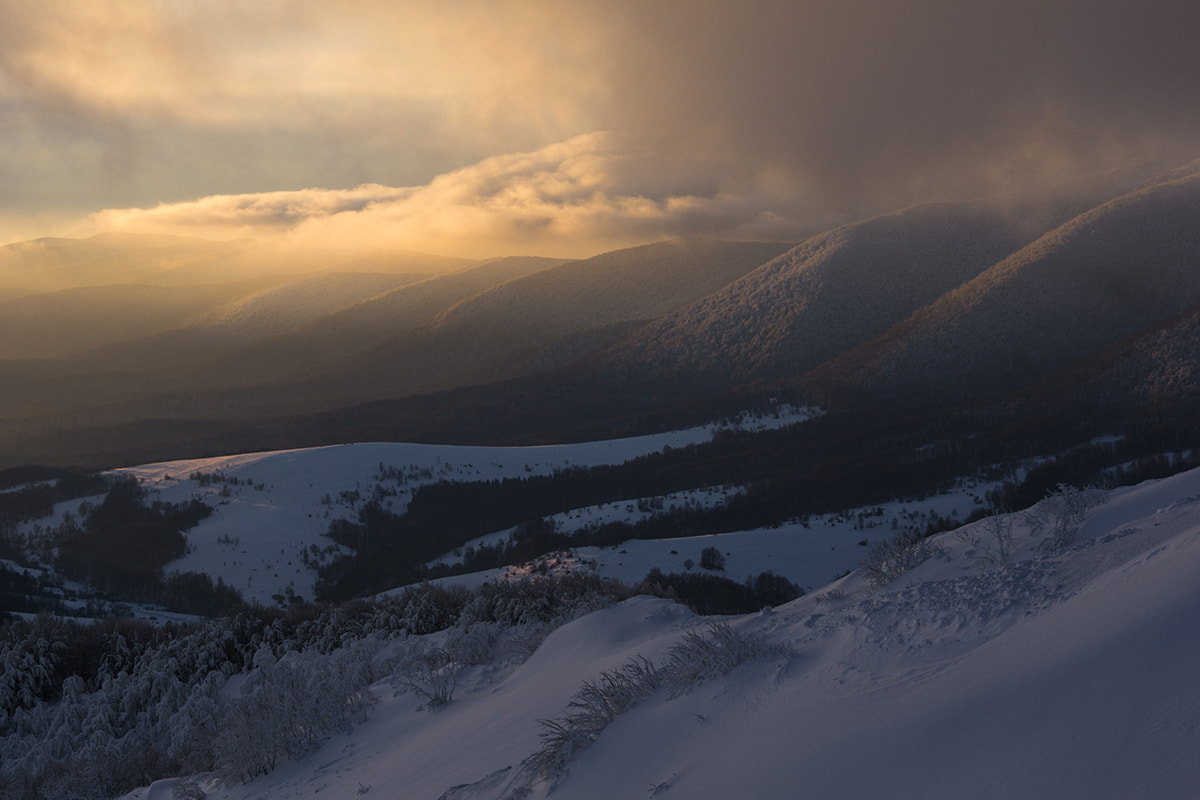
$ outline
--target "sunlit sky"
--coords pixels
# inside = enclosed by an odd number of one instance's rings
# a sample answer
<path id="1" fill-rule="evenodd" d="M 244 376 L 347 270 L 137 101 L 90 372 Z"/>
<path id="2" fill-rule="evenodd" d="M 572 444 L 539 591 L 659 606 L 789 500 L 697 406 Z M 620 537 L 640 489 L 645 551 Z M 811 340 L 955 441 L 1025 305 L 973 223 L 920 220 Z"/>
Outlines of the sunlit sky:
<path id="1" fill-rule="evenodd" d="M 217 238 L 282 236 L 294 241 L 350 242 L 468 256 L 511 254 L 579 255 L 676 235 L 788 239 L 823 225 L 922 201 L 972 198 L 1153 159 L 1200 156 L 1200 5 L 1178 1 L 1008 0 L 569 0 L 228 0 L 0 0 L 0 243 L 46 235 L 77 236 L 105 230 L 151 231 Z"/>

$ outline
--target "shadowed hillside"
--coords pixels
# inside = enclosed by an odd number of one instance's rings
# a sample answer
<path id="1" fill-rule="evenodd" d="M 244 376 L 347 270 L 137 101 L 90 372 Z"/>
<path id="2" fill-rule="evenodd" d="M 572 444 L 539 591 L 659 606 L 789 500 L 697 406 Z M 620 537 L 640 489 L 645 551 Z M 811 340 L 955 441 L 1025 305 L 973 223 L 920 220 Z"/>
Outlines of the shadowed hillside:
<path id="1" fill-rule="evenodd" d="M 258 384 L 290 378 L 302 379 L 342 362 L 351 361 L 380 343 L 429 325 L 433 320 L 457 303 L 505 282 L 561 264 L 562 260 L 524 257 L 494 259 L 461 271 L 435 276 L 350 305 L 321 317 L 290 333 L 247 344 L 212 359 L 201 367 L 217 385 Z"/>
<path id="2" fill-rule="evenodd" d="M 49 358 L 73 354 L 121 341 L 155 335 L 167 330 L 185 326 L 238 298 L 278 283 L 278 279 L 266 278 L 236 283 L 182 288 L 138 285 L 115 285 L 77 288 L 30 295 L 0 303 L 0 359 Z"/>
<path id="3" fill-rule="evenodd" d="M 643 328 L 612 355 L 608 362 L 642 372 L 700 374 L 721 381 L 768 381 L 798 374 L 883 331 L 912 311 L 978 274 L 1021 244 L 1004 214 L 979 207 L 944 205 L 917 207 L 843 227 L 815 236 L 724 288 Z"/>
<path id="4" fill-rule="evenodd" d="M 179 267 L 191 268 L 193 279 L 185 283 L 204 283 L 220 279 L 209 277 L 213 271 L 224 271 L 241 259 L 243 253 L 254 245 L 248 241 L 218 242 L 171 236 L 117 234 L 109 233 L 83 239 L 48 238 L 10 244 L 0 249 L 0 285 L 43 291 L 54 291 L 73 287 L 136 283 L 167 285 L 162 279 L 165 275 L 175 275 L 178 283 Z"/>
<path id="5" fill-rule="evenodd" d="M 503 283 L 461 301 L 420 329 L 401 333 L 320 379 L 323 386 L 358 387 L 363 400 L 383 388 L 398 394 L 435 390 L 508 378 L 571 362 L 620 335 L 628 324 L 649 319 L 705 295 L 754 269 L 790 246 L 780 243 L 699 241 L 661 243 L 619 251 L 561 265 Z"/>
<path id="6" fill-rule="evenodd" d="M 866 397 L 943 402 L 980 398 L 1025 385 L 1111 344 L 1154 327 L 1200 302 L 1200 172 L 1122 196 L 1069 221 L 916 313 L 871 342 L 835 358 L 809 375 L 814 383 L 848 390 Z"/>
<path id="7" fill-rule="evenodd" d="M 49 238 L 16 243 L 0 247 L 0 286 L 33 291 L 55 291 L 74 287 L 122 284 L 143 284 L 161 286 L 190 286 L 242 280 L 265 275 L 278 276 L 320 271 L 410 273 L 440 273 L 469 266 L 472 261 L 405 251 L 339 254 L 310 250 L 286 250 L 246 239 L 222 242 L 166 235 L 106 233 L 83 239 Z"/>

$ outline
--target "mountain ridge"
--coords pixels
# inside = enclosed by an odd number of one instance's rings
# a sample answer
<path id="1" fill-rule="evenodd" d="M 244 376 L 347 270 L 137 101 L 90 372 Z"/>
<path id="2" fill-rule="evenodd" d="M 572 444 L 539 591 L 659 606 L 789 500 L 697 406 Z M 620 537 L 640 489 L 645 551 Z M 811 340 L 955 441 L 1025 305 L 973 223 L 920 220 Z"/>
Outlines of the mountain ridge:
<path id="1" fill-rule="evenodd" d="M 1121 339 L 1138 334 L 1200 302 L 1200 225 L 1200 173 L 1150 186 L 1108 202 L 1060 226 L 907 318 L 874 340 L 833 358 L 804 378 L 817 384 L 849 387 L 855 392 L 916 400 L 961 401 L 1015 389 Z"/>

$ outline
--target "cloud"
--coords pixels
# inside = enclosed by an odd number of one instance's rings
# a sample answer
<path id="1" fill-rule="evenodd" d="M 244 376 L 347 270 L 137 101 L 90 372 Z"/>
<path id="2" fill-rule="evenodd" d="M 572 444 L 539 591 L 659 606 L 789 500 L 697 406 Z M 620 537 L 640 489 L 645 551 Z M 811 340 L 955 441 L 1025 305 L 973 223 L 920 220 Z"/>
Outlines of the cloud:
<path id="1" fill-rule="evenodd" d="M 256 232 L 269 234 L 287 231 L 311 219 L 358 212 L 381 203 L 394 203 L 412 191 L 375 185 L 363 185 L 351 190 L 310 189 L 252 194 L 212 196 L 182 203 L 164 204 L 148 209 L 112 209 L 96 213 L 92 218 L 97 226 L 116 230 L 129 229 L 186 230 L 229 233 L 243 235 Z"/>
<path id="2" fill-rule="evenodd" d="M 633 158 L 614 134 L 596 132 L 533 151 L 488 158 L 477 164 L 441 175 L 424 186 L 400 188 L 369 184 L 346 190 L 323 189 L 216 196 L 150 208 L 111 209 L 92 215 L 97 229 L 157 232 L 225 238 L 249 236 L 274 239 L 299 247 L 348 248 L 370 246 L 423 250 L 449 255 L 482 257 L 515 253 L 575 256 L 666 237 L 703 234 L 747 238 L 786 238 L 795 234 L 798 222 L 779 216 L 758 199 L 727 194 L 665 194 L 655 197 L 637 193 L 630 169 Z"/>
<path id="3" fill-rule="evenodd" d="M 1096 3 L 1085 0 L 946 3 L 938 0 L 855 0 L 730 4 L 712 0 L 644 4 L 628 0 L 619 11 L 640 16 L 643 41 L 626 49 L 617 81 L 625 102 L 611 128 L 640 131 L 640 138 L 661 148 L 692 142 L 706 151 L 737 154 L 738 174 L 751 178 L 767 168 L 783 174 L 797 194 L 854 212 L 919 200 L 972 195 L 1055 180 L 1140 159 L 1194 154 L 1200 142 L 1200 56 L 1193 34 L 1200 26 L 1200 6 L 1161 1 Z"/>
<path id="4" fill-rule="evenodd" d="M 1170 0 L 951 2 L 940 0 L 654 0 L 414 0 L 410 2 L 285 0 L 238 3 L 72 0 L 0 0 L 0 211 L 8 214 L 176 205 L 200 197 L 197 213 L 223 196 L 265 197 L 301 187 L 416 187 L 452 220 L 422 227 L 450 231 L 464 224 L 514 232 L 542 217 L 552 233 L 592 222 L 632 232 L 639 218 L 651 232 L 693 226 L 728 232 L 730 219 L 840 220 L 927 200 L 964 198 L 1051 182 L 1148 159 L 1195 157 L 1200 150 L 1199 7 Z M 587 156 L 602 161 L 602 178 L 573 175 L 586 159 L 573 157 L 549 170 L 566 184 L 589 188 L 587 197 L 567 197 L 508 161 L 513 153 L 539 154 L 598 130 L 617 131 L 621 150 Z M 306 215 L 304 225 L 369 218 L 407 202 L 407 195 L 352 210 Z M 469 202 L 450 202 L 452 184 L 488 174 L 516 181 L 510 194 L 472 183 Z M 230 220 L 248 220 L 254 209 L 227 207 Z M 400 215 L 405 221 L 427 216 L 415 204 Z M 275 225 L 298 227 L 286 214 Z"/>
<path id="5" fill-rule="evenodd" d="M 418 183 L 495 154 L 528 150 L 602 127 L 593 112 L 607 103 L 600 41 L 569 7 L 540 13 L 538 3 L 477 0 L 335 3 L 295 0 L 226 4 L 132 0 L 115 5 L 100 0 L 0 0 L 0 135 L 7 144 L 0 156 L 0 208 L 21 209 L 73 205 L 80 209 L 177 201 L 203 196 L 311 186 Z M 570 33 L 562 38 L 546 34 L 553 27 Z"/>

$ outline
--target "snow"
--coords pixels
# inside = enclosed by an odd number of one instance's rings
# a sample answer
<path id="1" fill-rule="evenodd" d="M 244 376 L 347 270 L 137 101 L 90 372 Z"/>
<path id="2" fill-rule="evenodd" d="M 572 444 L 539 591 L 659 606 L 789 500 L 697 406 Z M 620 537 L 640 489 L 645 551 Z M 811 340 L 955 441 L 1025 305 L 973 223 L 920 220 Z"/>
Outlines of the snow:
<path id="1" fill-rule="evenodd" d="M 134 476 L 152 495 L 147 499 L 176 503 L 199 497 L 214 507 L 215 513 L 187 532 L 190 554 L 168 565 L 166 571 L 203 572 L 241 591 L 246 599 L 268 604 L 289 589 L 302 598 L 311 599 L 317 572 L 303 563 L 305 551 L 335 547 L 325 535 L 333 518 L 354 518 L 361 504 L 379 483 L 399 490 L 401 494 L 390 500 L 398 513 L 413 489 L 425 483 L 441 480 L 486 480 L 551 474 L 558 469 L 618 464 L 669 448 L 680 448 L 709 441 L 721 429 L 767 430 L 800 423 L 821 412 L 811 408 L 778 406 L 773 414 L 752 416 L 668 433 L 606 441 L 534 447 L 490 447 L 392 443 L 353 444 L 158 463 L 121 469 L 117 473 Z M 380 465 L 404 471 L 403 483 L 379 479 Z M 206 485 L 190 476 L 198 474 L 212 476 Z"/>
<path id="2" fill-rule="evenodd" d="M 933 516 L 964 519 L 981 506 L 985 493 L 999 487 L 999 482 L 966 481 L 949 492 L 919 500 L 895 501 L 833 514 L 813 516 L 807 520 L 772 527 L 699 536 L 664 539 L 630 540 L 611 547 L 573 547 L 570 559 L 560 559 L 568 569 L 590 569 L 602 576 L 633 584 L 642 580 L 653 567 L 667 573 L 697 571 L 703 549 L 715 546 L 726 556 L 725 569 L 715 574 L 740 582 L 770 570 L 810 592 L 860 565 L 871 546 L 905 527 L 924 531 Z M 633 522 L 652 513 L 639 510 L 637 500 L 579 509 L 549 518 L 561 530 L 572 531 L 590 525 L 621 519 Z M 663 509 L 669 509 L 672 503 L 702 505 L 713 504 L 737 490 L 705 489 L 664 496 Z M 444 579 L 469 587 L 500 576 L 517 576 L 529 572 L 522 567 Z M 512 529 L 476 539 L 470 545 L 493 544 L 511 535 Z M 457 559 L 446 556 L 438 560 L 453 564 Z"/>
<path id="3" fill-rule="evenodd" d="M 354 444 L 151 464 L 116 471 L 137 478 L 153 500 L 179 503 L 197 497 L 214 507 L 214 513 L 186 533 L 191 552 L 167 566 L 166 571 L 203 572 L 241 591 L 247 599 L 270 605 L 290 591 L 300 598 L 312 599 L 316 576 L 314 546 L 319 553 L 340 551 L 325 534 L 333 518 L 352 518 L 378 484 L 398 491 L 386 499 L 398 513 L 415 487 L 442 479 L 475 480 L 550 474 L 563 467 L 617 464 L 662 450 L 706 442 L 723 427 L 759 431 L 801 423 L 819 411 L 780 405 L 769 415 L 749 416 L 681 431 L 618 440 L 540 447 L 478 447 L 382 443 Z M 715 545 L 728 556 L 724 576 L 740 581 L 770 570 L 809 591 L 858 566 L 871 545 L 906 526 L 923 530 L 932 516 L 965 519 L 998 484 L 967 481 L 946 494 L 919 500 L 897 501 L 764 529 L 664 540 L 633 540 L 612 548 L 578 547 L 575 562 L 601 575 L 636 584 L 655 566 L 667 573 L 687 571 L 686 560 L 699 564 L 702 549 Z M 742 490 L 737 487 L 707 487 L 656 497 L 638 498 L 565 512 L 549 518 L 560 530 L 571 532 L 615 521 L 634 522 L 675 506 L 712 507 Z M 443 580 L 471 587 L 521 570 L 492 570 Z M 78 520 L 80 500 L 58 505 L 54 517 L 37 523 L 48 528 L 60 523 L 68 509 Z M 476 546 L 506 540 L 514 529 L 491 533 L 468 544 Z M 379 478 L 381 464 L 404 472 L 402 482 Z M 462 560 L 448 553 L 437 561 L 452 563 Z"/>
<path id="4" fill-rule="evenodd" d="M 715 798 L 750 797 L 928 798 L 1200 797 L 1200 636 L 1200 469 L 1115 492 L 1085 513 L 1072 541 L 1061 551 L 1045 551 L 1047 504 L 1011 515 L 1015 551 L 1006 561 L 984 558 L 987 530 L 983 521 L 933 538 L 934 556 L 891 584 L 874 589 L 860 571 L 782 607 L 730 621 L 737 630 L 760 637 L 790 653 L 758 659 L 682 693 L 657 691 L 619 717 L 572 760 L 556 786 L 521 775 L 520 761 L 538 747 L 539 719 L 560 717 L 579 684 L 638 655 L 658 661 L 697 618 L 667 601 L 643 597 L 585 616 L 555 631 L 529 659 L 510 673 L 481 678 L 440 711 L 416 713 L 418 699 L 382 680 L 375 688 L 382 701 L 366 724 L 328 739 L 320 749 L 248 784 L 225 789 L 207 786 L 211 800 L 320 797 L 495 798 L 510 796 L 572 800 L 645 797 Z"/>
<path id="5" fill-rule="evenodd" d="M 716 573 L 740 582 L 767 571 L 784 577 L 808 591 L 825 585 L 836 577 L 859 566 L 872 544 L 892 536 L 896 529 L 911 525 L 923 530 L 931 515 L 965 518 L 978 504 L 978 498 L 998 483 L 978 486 L 963 485 L 955 491 L 918 501 L 888 503 L 835 514 L 814 516 L 804 523 L 702 536 L 657 540 L 631 540 L 614 547 L 580 547 L 572 552 L 582 560 L 595 562 L 598 575 L 636 583 L 656 566 L 666 573 L 687 571 L 686 560 L 699 564 L 701 550 L 714 545 L 726 556 L 725 570 Z"/>

